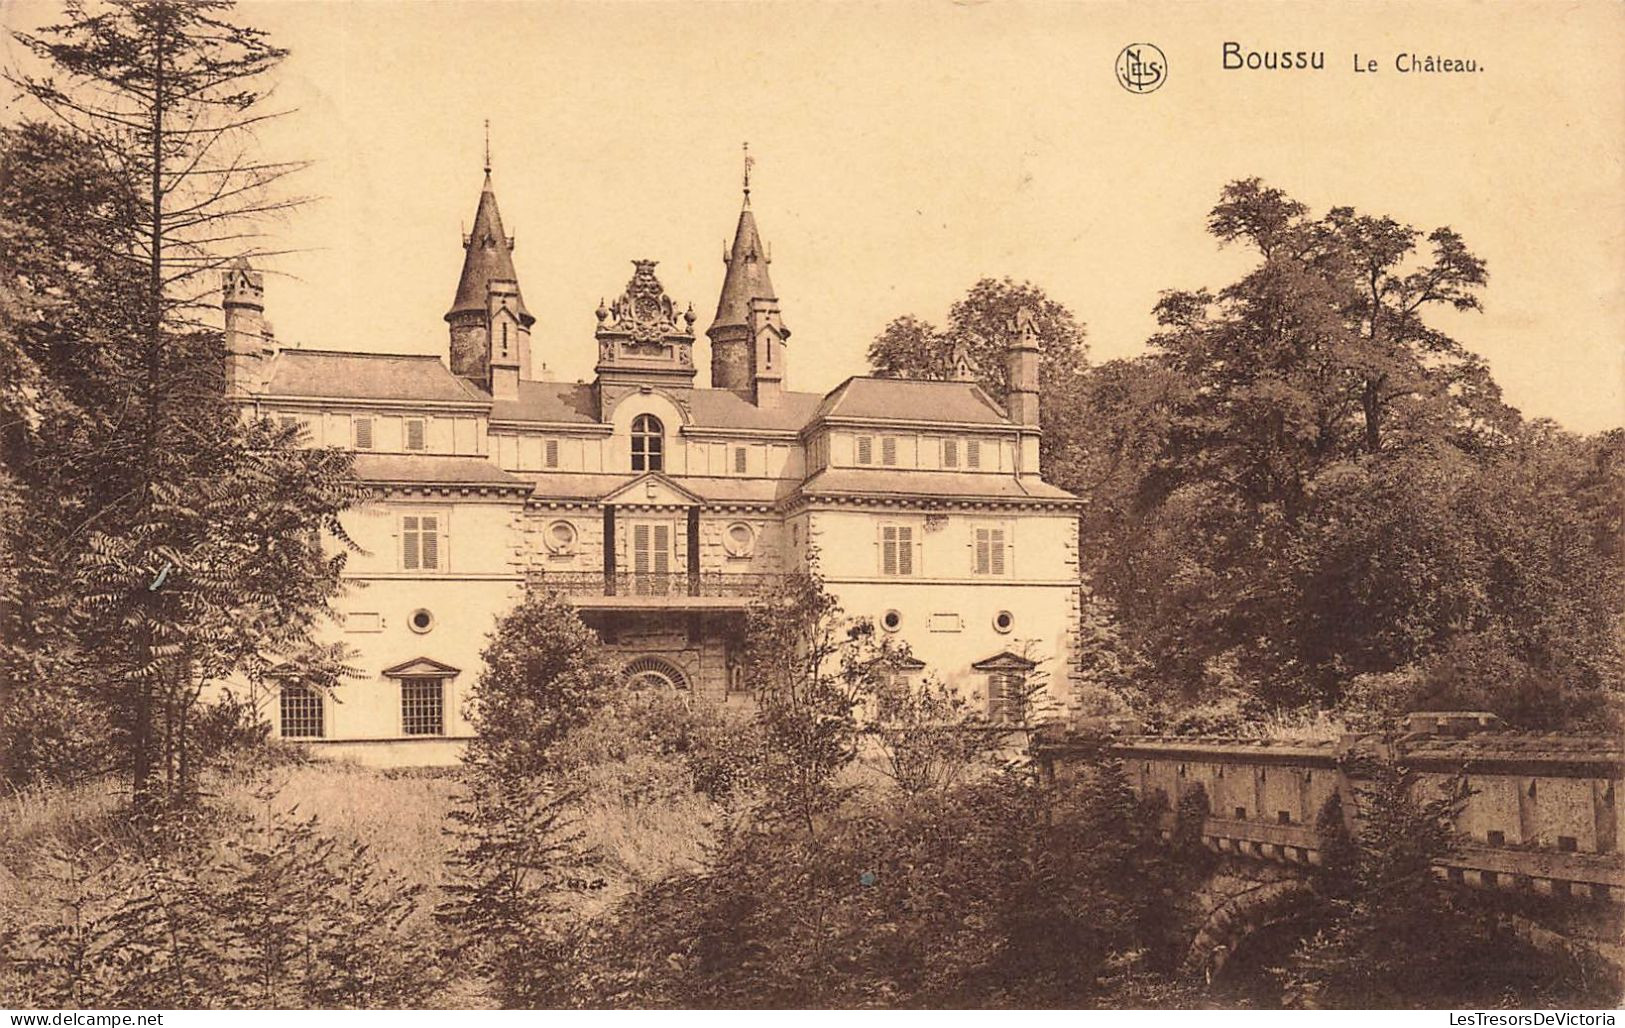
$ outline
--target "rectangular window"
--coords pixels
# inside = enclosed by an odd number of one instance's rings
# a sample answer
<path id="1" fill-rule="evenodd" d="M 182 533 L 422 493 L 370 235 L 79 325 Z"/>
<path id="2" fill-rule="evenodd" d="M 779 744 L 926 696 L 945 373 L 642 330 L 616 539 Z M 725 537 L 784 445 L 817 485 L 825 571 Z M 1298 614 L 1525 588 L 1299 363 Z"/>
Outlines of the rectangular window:
<path id="1" fill-rule="evenodd" d="M 897 462 L 897 437 L 882 437 L 881 444 L 882 464 L 886 466 L 895 466 Z"/>
<path id="2" fill-rule="evenodd" d="M 980 468 L 980 456 L 981 452 L 979 440 L 972 439 L 966 441 L 965 456 L 965 463 L 968 468 Z"/>
<path id="3" fill-rule="evenodd" d="M 733 451 L 733 469 L 736 474 L 745 474 L 747 469 L 747 464 L 748 456 L 746 447 L 736 447 Z"/>
<path id="4" fill-rule="evenodd" d="M 444 680 L 437 677 L 414 677 L 401 679 L 402 710 L 402 730 L 404 735 L 445 735 L 444 720 Z"/>
<path id="5" fill-rule="evenodd" d="M 367 417 L 358 417 L 353 420 L 354 438 L 354 448 L 359 450 L 372 449 L 374 445 L 373 437 L 374 419 Z"/>
<path id="6" fill-rule="evenodd" d="M 855 442 L 855 462 L 860 465 L 869 465 L 873 463 L 873 438 L 868 436 L 857 436 Z"/>
<path id="7" fill-rule="evenodd" d="M 403 570 L 438 570 L 442 569 L 443 517 L 436 514 L 418 514 L 414 515 L 403 515 L 401 519 L 402 564 Z"/>
<path id="8" fill-rule="evenodd" d="M 281 734 L 283 738 L 322 738 L 324 734 L 324 707 L 322 695 L 312 689 L 302 686 L 283 686 L 280 696 L 280 712 Z"/>
<path id="9" fill-rule="evenodd" d="M 954 439 L 944 439 L 942 443 L 942 467 L 946 469 L 952 469 L 959 467 L 959 458 L 958 441 Z"/>
<path id="10" fill-rule="evenodd" d="M 426 424 L 423 418 L 407 418 L 404 424 L 404 449 L 411 451 L 420 451 L 425 449 Z"/>
<path id="11" fill-rule="evenodd" d="M 914 574 L 914 545 L 912 527 L 901 525 L 888 525 L 882 527 L 881 547 L 882 551 L 881 570 L 884 575 L 893 576 L 910 576 Z"/>
<path id="12" fill-rule="evenodd" d="M 546 439 L 544 445 L 544 463 L 547 468 L 557 468 L 559 465 L 559 443 L 557 439 Z"/>
<path id="13" fill-rule="evenodd" d="M 974 573 L 978 575 L 1004 576 L 1006 570 L 1007 543 L 1006 530 L 1002 527 L 980 526 L 975 528 L 974 537 Z"/>

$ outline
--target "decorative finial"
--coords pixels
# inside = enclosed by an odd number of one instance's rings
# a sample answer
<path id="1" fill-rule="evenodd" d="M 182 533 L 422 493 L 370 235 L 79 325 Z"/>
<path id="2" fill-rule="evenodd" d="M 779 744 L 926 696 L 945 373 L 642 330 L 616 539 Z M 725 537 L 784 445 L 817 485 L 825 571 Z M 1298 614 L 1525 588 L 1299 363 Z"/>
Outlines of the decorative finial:
<path id="1" fill-rule="evenodd" d="M 484 171 L 488 176 L 491 171 L 490 138 L 490 133 L 489 129 L 490 125 L 489 119 L 484 119 Z"/>
<path id="2" fill-rule="evenodd" d="M 743 184 L 744 206 L 748 207 L 750 200 L 750 172 L 755 160 L 749 155 L 749 145 L 747 141 L 742 144 L 743 154 Z"/>

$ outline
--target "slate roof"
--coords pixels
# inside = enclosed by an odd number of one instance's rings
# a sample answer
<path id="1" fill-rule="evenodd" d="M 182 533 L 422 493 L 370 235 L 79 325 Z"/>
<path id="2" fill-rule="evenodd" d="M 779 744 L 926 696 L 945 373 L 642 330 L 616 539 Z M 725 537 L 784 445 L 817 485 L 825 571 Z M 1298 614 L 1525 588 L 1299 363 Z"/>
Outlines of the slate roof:
<path id="1" fill-rule="evenodd" d="M 597 424 L 596 403 L 592 385 L 585 383 L 569 383 L 520 380 L 518 384 L 517 400 L 493 400 L 490 415 L 495 420 L 590 424 Z"/>
<path id="2" fill-rule="evenodd" d="M 976 474 L 886 469 L 826 469 L 811 476 L 797 490 L 804 496 L 835 496 L 869 498 L 904 497 L 934 497 L 960 499 L 989 499 L 1013 501 L 1037 500 L 1078 502 L 1078 498 L 1069 492 L 1044 482 L 1018 478 L 1010 474 Z"/>
<path id="3" fill-rule="evenodd" d="M 847 380 L 830 392 L 817 412 L 819 417 L 846 417 L 870 420 L 896 419 L 1001 425 L 1010 423 L 1004 413 L 977 384 L 966 382 L 856 376 Z"/>
<path id="4" fill-rule="evenodd" d="M 455 314 L 471 311 L 484 313 L 488 302 L 487 284 L 493 280 L 512 280 L 517 288 L 518 281 L 512 258 L 512 242 L 504 232 L 488 169 L 472 227 L 465 243 L 465 258 L 453 304 L 446 316 L 448 320 Z M 534 321 L 525 306 L 521 293 L 518 301 L 520 318 L 528 325 Z"/>
<path id="5" fill-rule="evenodd" d="M 748 324 L 750 301 L 754 299 L 776 299 L 768 270 L 769 260 L 761 241 L 753 215 L 747 203 L 741 213 L 732 247 L 726 259 L 727 268 L 716 314 L 708 334 L 720 327 L 744 326 Z"/>
<path id="6" fill-rule="evenodd" d="M 379 484 L 398 484 L 504 486 L 521 489 L 528 485 L 525 480 L 503 471 L 485 457 L 425 454 L 382 454 L 356 453 L 354 463 L 356 476 L 364 482 Z"/>
<path id="7" fill-rule="evenodd" d="M 799 430 L 813 418 L 824 398 L 821 394 L 804 392 L 783 392 L 776 404 L 760 408 L 732 391 L 717 389 L 695 389 L 691 397 L 691 407 L 697 427 L 757 429 Z"/>
<path id="8" fill-rule="evenodd" d="M 452 374 L 437 356 L 366 353 L 283 348 L 275 358 L 266 391 L 269 395 L 353 399 L 481 403 L 483 394 L 461 378 Z"/>

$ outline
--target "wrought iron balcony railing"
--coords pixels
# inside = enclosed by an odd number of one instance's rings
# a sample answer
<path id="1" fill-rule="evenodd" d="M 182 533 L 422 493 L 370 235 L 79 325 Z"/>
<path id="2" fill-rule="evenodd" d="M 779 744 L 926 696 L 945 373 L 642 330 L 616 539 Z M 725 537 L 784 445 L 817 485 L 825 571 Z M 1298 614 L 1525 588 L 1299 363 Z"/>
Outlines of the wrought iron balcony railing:
<path id="1" fill-rule="evenodd" d="M 614 574 L 578 571 L 556 572 L 543 571 L 531 574 L 526 582 L 531 589 L 553 590 L 564 596 L 574 598 L 596 597 L 703 598 L 732 598 L 746 601 L 771 595 L 783 581 L 783 575 L 760 573 L 738 573 L 713 571 L 654 573 L 619 572 Z"/>

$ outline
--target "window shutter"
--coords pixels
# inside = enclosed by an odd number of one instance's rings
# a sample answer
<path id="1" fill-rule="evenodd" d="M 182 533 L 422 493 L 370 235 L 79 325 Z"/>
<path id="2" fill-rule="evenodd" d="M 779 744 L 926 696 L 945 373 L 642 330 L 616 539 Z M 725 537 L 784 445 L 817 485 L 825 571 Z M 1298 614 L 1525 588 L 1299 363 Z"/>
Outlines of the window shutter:
<path id="1" fill-rule="evenodd" d="M 373 419 L 366 417 L 359 417 L 354 420 L 354 444 L 356 449 L 373 449 Z"/>
<path id="2" fill-rule="evenodd" d="M 423 419 L 417 418 L 410 418 L 405 421 L 405 450 L 423 450 L 425 446 L 425 424 Z"/>
<path id="3" fill-rule="evenodd" d="M 882 445 L 882 463 L 886 466 L 895 466 L 897 459 L 897 442 L 896 437 L 882 437 L 881 443 Z"/>
<path id="4" fill-rule="evenodd" d="M 437 517 L 423 516 L 420 520 L 421 529 L 420 538 L 421 565 L 424 570 L 434 570 L 440 568 L 439 549 L 440 537 Z"/>
<path id="5" fill-rule="evenodd" d="M 419 566 L 419 559 L 418 542 L 420 537 L 419 524 L 419 518 L 415 516 L 403 516 L 402 521 L 402 549 L 403 569 L 408 570 L 416 570 Z"/>
<path id="6" fill-rule="evenodd" d="M 988 574 L 990 569 L 991 561 L 989 552 L 990 542 L 988 529 L 977 527 L 975 531 L 975 556 L 974 573 L 979 574 Z"/>
<path id="7" fill-rule="evenodd" d="M 657 575 L 666 575 L 669 571 L 669 561 L 672 549 L 670 527 L 665 525 L 653 526 L 653 541 L 652 545 L 653 569 Z"/>
<path id="8" fill-rule="evenodd" d="M 944 439 L 942 445 L 942 463 L 944 468 L 957 468 L 959 463 L 958 458 L 958 441 L 953 439 Z"/>
<path id="9" fill-rule="evenodd" d="M 873 460 L 872 447 L 872 438 L 867 436 L 859 436 L 856 440 L 856 463 L 863 465 L 871 465 Z"/>
<path id="10" fill-rule="evenodd" d="M 898 562 L 897 558 L 898 546 L 897 534 L 899 530 L 894 526 L 885 526 L 882 530 L 882 573 L 886 575 L 896 575 L 898 571 Z"/>
<path id="11" fill-rule="evenodd" d="M 1004 719 L 1007 696 L 1006 683 L 1006 676 L 1001 673 L 994 673 L 989 675 L 987 689 L 987 717 L 993 721 L 999 721 Z"/>
<path id="12" fill-rule="evenodd" d="M 897 530 L 897 574 L 904 576 L 913 575 L 913 550 L 912 527 L 900 526 Z"/>
<path id="13" fill-rule="evenodd" d="M 1006 561 L 1005 538 L 1005 532 L 1003 528 L 988 529 L 990 566 L 989 571 L 992 575 L 1001 576 L 1005 574 Z"/>
<path id="14" fill-rule="evenodd" d="M 966 465 L 971 468 L 980 468 L 980 441 L 972 439 L 967 441 L 966 446 Z"/>
<path id="15" fill-rule="evenodd" d="M 557 468 L 559 461 L 559 447 L 558 440 L 554 439 L 547 439 L 545 442 L 545 465 L 549 468 Z"/>
<path id="16" fill-rule="evenodd" d="M 734 471 L 739 474 L 745 474 L 747 467 L 747 451 L 745 447 L 738 447 L 734 449 Z"/>
<path id="17" fill-rule="evenodd" d="M 646 576 L 650 570 L 650 526 L 643 524 L 633 525 L 634 565 L 634 573 Z"/>

